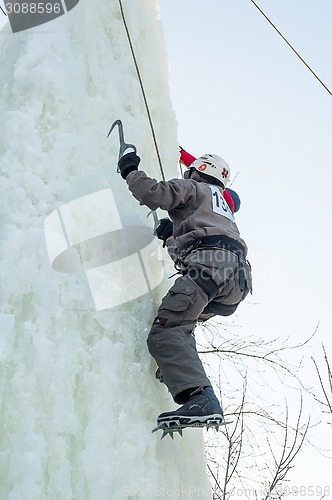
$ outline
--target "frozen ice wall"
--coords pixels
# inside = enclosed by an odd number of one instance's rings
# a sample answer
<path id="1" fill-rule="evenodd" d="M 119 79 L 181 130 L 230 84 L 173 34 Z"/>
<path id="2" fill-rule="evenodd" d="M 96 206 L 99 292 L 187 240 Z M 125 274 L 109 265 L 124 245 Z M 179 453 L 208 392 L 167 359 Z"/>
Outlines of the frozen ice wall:
<path id="1" fill-rule="evenodd" d="M 118 147 L 117 129 L 108 140 L 106 136 L 112 122 L 119 118 L 124 122 L 126 140 L 135 144 L 142 159 L 141 167 L 157 178 L 161 177 L 148 120 L 117 0 L 82 0 L 70 13 L 40 27 L 13 34 L 7 24 L 0 34 L 0 151 L 1 173 L 0 213 L 1 277 L 0 346 L 0 498 L 8 500 L 59 500 L 159 498 L 212 498 L 206 473 L 202 435 L 200 430 L 185 431 L 183 438 L 160 440 L 160 434 L 151 434 L 158 413 L 173 406 L 166 389 L 153 379 L 155 367 L 147 351 L 145 340 L 158 303 L 169 283 L 155 284 L 131 300 L 117 299 L 126 290 L 128 295 L 141 279 L 141 268 L 133 263 L 128 274 L 105 273 L 91 281 L 88 271 L 135 254 L 142 260 L 141 249 L 151 243 L 152 219 L 130 194 L 116 170 Z M 151 112 L 166 177 L 177 176 L 176 124 L 167 86 L 167 65 L 156 2 L 152 0 L 125 0 L 123 5 Z M 85 240 L 101 242 L 117 254 L 111 252 L 89 267 L 90 247 L 81 252 Z M 105 301 L 96 296 L 96 284 L 100 283 Z M 156 252 L 157 272 L 162 272 L 162 264 Z M 155 248 L 150 247 L 145 256 L 150 261 Z"/>

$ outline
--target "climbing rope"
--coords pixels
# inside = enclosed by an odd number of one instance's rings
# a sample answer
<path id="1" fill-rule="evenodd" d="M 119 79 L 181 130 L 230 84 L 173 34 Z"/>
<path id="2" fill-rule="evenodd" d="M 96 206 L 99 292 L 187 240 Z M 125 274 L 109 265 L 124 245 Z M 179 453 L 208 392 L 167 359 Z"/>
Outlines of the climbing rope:
<path id="1" fill-rule="evenodd" d="M 136 70 L 140 85 L 147 113 L 150 126 L 155 147 L 159 165 L 163 181 L 165 180 L 165 176 L 158 145 L 154 128 L 150 111 L 144 87 L 139 68 L 135 54 L 129 31 L 124 12 L 122 2 L 123 1 L 119 0 L 120 9 L 122 18 L 126 32 L 131 52 Z"/>
<path id="2" fill-rule="evenodd" d="M 331 91 L 318 76 L 311 68 L 301 56 L 295 49 L 288 41 L 286 38 L 278 29 L 272 22 L 259 6 L 257 4 L 254 0 L 250 0 L 251 2 L 259 11 L 270 24 L 286 43 L 297 56 L 303 63 L 307 68 L 321 84 L 327 91 L 330 95 L 332 95 Z"/>

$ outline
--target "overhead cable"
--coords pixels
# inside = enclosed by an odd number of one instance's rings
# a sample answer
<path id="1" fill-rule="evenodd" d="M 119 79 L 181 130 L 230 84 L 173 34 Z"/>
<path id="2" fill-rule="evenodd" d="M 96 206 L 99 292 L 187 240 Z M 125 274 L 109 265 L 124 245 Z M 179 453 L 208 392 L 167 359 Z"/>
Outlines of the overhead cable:
<path id="1" fill-rule="evenodd" d="M 332 95 L 331 91 L 318 76 L 307 63 L 295 49 L 286 38 L 274 24 L 257 4 L 254 0 L 250 0 L 251 2 L 259 11 L 270 24 L 286 43 L 297 56 L 303 63 L 307 68 L 321 84 L 330 95 Z"/>

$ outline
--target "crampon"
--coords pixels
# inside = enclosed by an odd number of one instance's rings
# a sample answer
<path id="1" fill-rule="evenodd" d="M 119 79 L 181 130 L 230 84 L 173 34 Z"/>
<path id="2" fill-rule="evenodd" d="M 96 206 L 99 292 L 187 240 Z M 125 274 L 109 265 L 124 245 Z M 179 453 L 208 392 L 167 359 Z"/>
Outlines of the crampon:
<path id="1" fill-rule="evenodd" d="M 225 421 L 222 417 L 218 415 L 219 416 L 211 416 L 207 418 L 201 417 L 189 418 L 191 417 L 182 417 L 180 416 L 167 419 L 164 419 L 158 423 L 158 426 L 152 430 L 152 433 L 162 429 L 163 433 L 161 439 L 168 435 L 174 440 L 173 434 L 176 432 L 182 436 L 183 429 L 190 428 L 205 428 L 208 430 L 213 427 L 217 432 L 220 427 L 230 423 L 230 421 Z"/>

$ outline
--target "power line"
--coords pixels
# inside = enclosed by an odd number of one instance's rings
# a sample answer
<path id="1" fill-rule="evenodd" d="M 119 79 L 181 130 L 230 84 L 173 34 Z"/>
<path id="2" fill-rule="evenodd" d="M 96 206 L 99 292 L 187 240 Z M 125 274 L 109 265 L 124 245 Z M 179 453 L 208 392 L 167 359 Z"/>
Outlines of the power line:
<path id="1" fill-rule="evenodd" d="M 286 38 L 274 24 L 257 4 L 254 0 L 250 0 L 251 2 L 259 11 L 270 24 L 286 43 L 297 56 L 321 84 L 327 91 L 332 97 L 332 93 L 331 91 L 318 76 L 311 68 L 307 63 L 295 49 Z"/>

